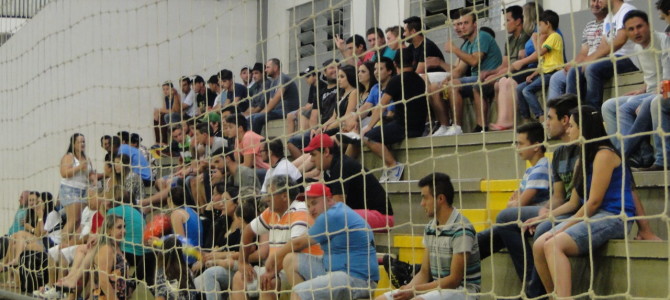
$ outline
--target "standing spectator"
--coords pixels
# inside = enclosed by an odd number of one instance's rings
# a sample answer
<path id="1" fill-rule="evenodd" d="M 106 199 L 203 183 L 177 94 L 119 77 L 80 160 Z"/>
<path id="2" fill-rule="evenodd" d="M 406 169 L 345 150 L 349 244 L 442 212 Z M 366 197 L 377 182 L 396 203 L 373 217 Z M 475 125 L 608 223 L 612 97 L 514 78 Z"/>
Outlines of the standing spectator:
<path id="1" fill-rule="evenodd" d="M 345 203 L 363 218 L 374 229 L 389 230 L 394 224 L 393 209 L 385 191 L 383 187 L 372 173 L 368 172 L 359 162 L 345 155 L 340 154 L 340 150 L 329 136 L 325 134 L 321 134 L 314 137 L 304 152 L 311 154 L 311 159 L 317 169 L 323 171 L 323 177 L 333 194 L 334 199 Z"/>
<path id="2" fill-rule="evenodd" d="M 156 142 L 159 144 L 166 144 L 168 139 L 166 123 L 166 116 L 174 113 L 179 114 L 181 113 L 181 97 L 173 86 L 172 82 L 167 81 L 162 84 L 163 102 L 163 107 L 154 109 L 154 130 Z"/>
<path id="3" fill-rule="evenodd" d="M 522 118 L 528 120 L 533 117 L 543 124 L 544 120 L 544 111 L 537 97 L 536 93 L 540 92 L 543 94 L 544 87 L 547 87 L 552 75 L 563 67 L 565 62 L 563 53 L 564 45 L 562 37 L 557 31 L 559 23 L 559 17 L 554 11 L 546 10 L 540 15 L 538 26 L 540 34 L 547 37 L 543 43 L 541 48 L 537 50 L 539 61 L 538 69 L 528 76 L 525 81 L 516 87 L 519 101 L 518 110 Z"/>
<path id="4" fill-rule="evenodd" d="M 428 113 L 428 100 L 425 94 L 425 82 L 414 70 L 412 63 L 411 49 L 405 48 L 401 56 L 403 61 L 396 66 L 399 75 L 395 76 L 389 81 L 376 111 L 372 114 L 371 119 L 367 126 L 360 133 L 365 137 L 364 141 L 368 148 L 384 161 L 385 168 L 380 179 L 381 182 L 400 180 L 405 166 L 396 160 L 389 148 L 390 145 L 400 142 L 406 138 L 417 137 L 422 135 L 425 129 L 425 123 Z M 392 102 L 396 103 L 394 107 L 393 121 L 383 123 L 379 126 L 374 127 L 380 119 L 384 108 Z"/>
<path id="5" fill-rule="evenodd" d="M 443 173 L 433 173 L 421 179 L 418 184 L 421 189 L 421 205 L 430 221 L 425 227 L 423 242 L 425 249 L 420 270 L 408 284 L 377 298 L 377 300 L 411 299 L 418 294 L 418 299 L 469 299 L 468 294 L 478 293 L 480 289 L 481 279 L 479 251 L 475 229 L 467 218 L 461 214 L 459 210 L 453 207 L 454 189 L 449 176 Z"/>
<path id="6" fill-rule="evenodd" d="M 267 75 L 270 79 L 269 91 L 267 93 L 268 102 L 263 110 L 257 113 L 252 114 L 250 118 L 251 124 L 251 129 L 258 134 L 260 134 L 268 121 L 284 118 L 288 112 L 295 110 L 299 107 L 299 94 L 296 85 L 289 76 L 281 72 L 281 64 L 278 58 L 273 58 L 267 61 L 265 70 Z"/>
<path id="7" fill-rule="evenodd" d="M 502 54 L 494 39 L 490 34 L 478 30 L 477 17 L 470 9 L 465 8 L 460 10 L 460 17 L 457 23 L 460 28 L 460 37 L 466 42 L 459 48 L 450 40 L 445 43 L 445 51 L 458 57 L 461 61 L 451 71 L 451 78 L 447 78 L 442 84 L 451 84 L 450 98 L 455 118 L 453 128 L 449 133 L 458 134 L 462 133 L 461 127 L 463 120 L 463 97 L 473 97 L 477 125 L 472 132 L 479 132 L 488 130 L 485 121 L 488 115 L 488 103 L 482 99 L 480 89 L 482 84 L 478 83 L 480 72 L 495 70 L 502 64 Z M 470 76 L 464 76 L 469 71 Z"/>
<path id="8" fill-rule="evenodd" d="M 62 178 L 60 186 L 59 197 L 60 204 L 64 207 L 67 221 L 62 231 L 63 235 L 62 240 L 69 244 L 70 239 L 80 221 L 82 211 L 86 203 L 87 189 L 89 185 L 91 177 L 94 173 L 91 162 L 88 159 L 85 152 L 85 137 L 79 133 L 75 133 L 70 137 L 68 147 L 66 153 L 62 158 L 60 164 L 60 174 Z"/>
<path id="9" fill-rule="evenodd" d="M 590 0 L 590 9 L 595 19 L 586 24 L 582 34 L 580 51 L 572 62 L 568 63 L 562 72 L 557 72 L 552 75 L 549 86 L 548 99 L 554 99 L 566 93 L 573 94 L 578 94 L 583 97 L 586 90 L 587 81 L 583 73 L 585 67 L 573 67 L 573 64 L 579 64 L 583 62 L 585 58 L 594 53 L 599 47 L 602 40 L 603 24 L 604 20 L 608 13 L 607 1 L 597 0 Z M 581 72 L 577 77 L 577 71 Z M 579 84 L 579 92 L 576 90 Z"/>
<path id="10" fill-rule="evenodd" d="M 330 189 L 322 183 L 314 183 L 307 187 L 305 193 L 307 206 L 311 215 L 315 220 L 314 225 L 305 233 L 301 236 L 292 240 L 277 251 L 276 257 L 271 255 L 266 263 L 266 272 L 276 278 L 278 272 L 284 269 L 288 278 L 289 284 L 293 286 L 292 299 L 352 299 L 369 298 L 379 278 L 374 238 L 369 226 L 363 219 L 344 203 L 334 200 Z M 325 253 L 322 257 L 298 252 L 308 247 L 318 243 Z"/>

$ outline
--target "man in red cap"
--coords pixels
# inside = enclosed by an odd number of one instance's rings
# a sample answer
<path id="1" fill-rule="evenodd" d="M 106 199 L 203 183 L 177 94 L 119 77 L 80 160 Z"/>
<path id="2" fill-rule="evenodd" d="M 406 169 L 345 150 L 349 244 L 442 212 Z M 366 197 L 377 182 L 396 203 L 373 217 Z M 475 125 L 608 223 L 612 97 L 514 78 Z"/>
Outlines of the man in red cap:
<path id="1" fill-rule="evenodd" d="M 276 252 L 276 256 L 271 256 L 266 263 L 267 274 L 272 272 L 277 273 L 283 265 L 289 283 L 293 286 L 292 299 L 352 299 L 369 298 L 371 289 L 375 288 L 379 277 L 374 238 L 369 226 L 360 216 L 345 204 L 334 200 L 330 188 L 322 183 L 312 183 L 305 192 L 307 207 L 315 222 L 303 236 L 293 239 Z M 298 252 L 316 243 L 320 244 L 324 253 L 323 257 Z"/>
<path id="2" fill-rule="evenodd" d="M 375 176 L 367 170 L 357 161 L 345 155 L 340 154 L 341 150 L 337 147 L 331 137 L 325 134 L 315 135 L 303 152 L 311 154 L 311 160 L 317 170 L 322 171 L 325 180 L 333 195 L 334 200 L 346 204 L 368 222 L 373 229 L 387 229 L 393 226 L 394 220 L 391 204 L 383 187 Z"/>

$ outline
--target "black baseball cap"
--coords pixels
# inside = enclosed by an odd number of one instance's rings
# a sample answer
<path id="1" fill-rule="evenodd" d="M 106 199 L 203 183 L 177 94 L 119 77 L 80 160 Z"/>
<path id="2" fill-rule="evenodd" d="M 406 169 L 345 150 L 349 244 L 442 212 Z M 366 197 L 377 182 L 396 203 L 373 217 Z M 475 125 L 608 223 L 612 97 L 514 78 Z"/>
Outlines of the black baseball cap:
<path id="1" fill-rule="evenodd" d="M 311 76 L 316 74 L 311 74 L 314 72 L 315 68 L 314 66 L 308 66 L 304 71 L 300 72 L 300 76 L 304 76 L 307 75 Z"/>

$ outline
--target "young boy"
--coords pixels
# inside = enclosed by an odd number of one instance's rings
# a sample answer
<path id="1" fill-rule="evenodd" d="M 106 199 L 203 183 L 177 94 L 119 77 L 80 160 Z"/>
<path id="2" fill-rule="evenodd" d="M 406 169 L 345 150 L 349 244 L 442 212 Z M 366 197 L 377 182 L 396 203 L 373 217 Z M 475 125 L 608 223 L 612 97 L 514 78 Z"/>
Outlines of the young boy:
<path id="1" fill-rule="evenodd" d="M 474 228 L 468 219 L 453 207 L 454 189 L 449 176 L 443 173 L 432 173 L 421 179 L 418 184 L 421 189 L 421 204 L 430 220 L 425 229 L 423 242 L 425 247 L 425 251 L 420 271 L 409 284 L 380 296 L 375 300 L 388 300 L 419 299 L 428 300 L 477 298 L 468 294 L 479 293 L 481 281 L 479 248 Z"/>
<path id="2" fill-rule="evenodd" d="M 531 166 L 526 170 L 521 182 L 519 189 L 515 191 L 508 201 L 508 207 L 512 207 L 536 205 L 542 204 L 549 199 L 549 160 L 545 157 L 546 147 L 540 144 L 544 141 L 544 129 L 542 123 L 532 122 L 518 127 L 517 132 L 517 147 L 520 158 L 529 162 Z"/>
<path id="3" fill-rule="evenodd" d="M 548 86 L 552 74 L 563 67 L 565 63 L 563 53 L 564 44 L 561 36 L 556 32 L 559 24 L 559 17 L 554 11 L 546 10 L 540 16 L 538 25 L 540 36 L 547 36 L 539 50 L 538 48 L 539 62 L 539 74 L 537 70 L 527 77 L 525 82 L 518 85 L 517 90 L 518 107 L 519 113 L 524 119 L 531 119 L 530 113 L 541 122 L 544 122 L 543 110 L 537 98 L 536 93 L 542 90 L 544 86 Z"/>

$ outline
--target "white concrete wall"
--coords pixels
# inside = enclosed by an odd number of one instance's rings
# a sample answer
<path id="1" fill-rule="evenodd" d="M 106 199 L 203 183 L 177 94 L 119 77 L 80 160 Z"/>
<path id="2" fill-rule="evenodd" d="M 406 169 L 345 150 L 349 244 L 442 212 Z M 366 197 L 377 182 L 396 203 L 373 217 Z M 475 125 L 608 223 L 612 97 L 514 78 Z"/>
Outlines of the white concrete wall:
<path id="1" fill-rule="evenodd" d="M 180 75 L 202 74 L 205 79 L 225 66 L 237 73 L 242 66 L 255 62 L 257 24 L 256 19 L 257 1 L 226 1 L 204 0 L 187 1 L 141 0 L 69 0 L 53 2 L 46 7 L 0 48 L 0 99 L 3 107 L 0 111 L 0 130 L 2 169 L 0 176 L 0 194 L 4 198 L 0 207 L 0 232 L 5 232 L 17 207 L 16 197 L 23 188 L 58 193 L 60 178 L 58 170 L 59 162 L 66 149 L 69 136 L 75 132 L 81 132 L 87 136 L 87 152 L 95 161 L 94 168 L 102 169 L 103 150 L 99 146 L 99 136 L 123 130 L 141 133 L 147 146 L 153 144 L 152 109 L 161 103 L 160 83 L 166 80 L 176 81 Z"/>

